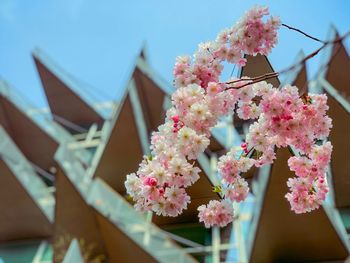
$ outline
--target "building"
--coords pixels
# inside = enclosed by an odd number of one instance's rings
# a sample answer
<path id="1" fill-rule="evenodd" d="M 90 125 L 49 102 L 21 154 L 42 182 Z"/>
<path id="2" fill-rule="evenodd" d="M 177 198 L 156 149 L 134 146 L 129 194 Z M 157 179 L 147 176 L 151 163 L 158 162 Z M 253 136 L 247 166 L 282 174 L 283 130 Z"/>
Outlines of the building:
<path id="1" fill-rule="evenodd" d="M 165 111 L 169 105 L 172 87 L 153 71 L 143 50 L 138 57 L 121 101 L 97 105 L 84 92 L 82 85 L 57 65 L 40 49 L 33 50 L 33 58 L 49 104 L 49 110 L 38 110 L 29 105 L 3 80 L 0 84 L 0 132 L 3 139 L 0 144 L 1 160 L 0 206 L 2 210 L 0 218 L 0 258 L 5 262 L 18 263 L 81 262 L 213 262 L 344 262 L 349 255 L 350 247 L 350 181 L 346 150 L 349 143 L 346 138 L 350 131 L 350 92 L 348 88 L 350 61 L 344 44 L 336 44 L 325 50 L 319 71 L 313 79 L 308 76 L 306 65 L 297 66 L 283 81 L 277 78 L 269 80 L 275 86 L 288 83 L 299 86 L 300 91 L 325 92 L 329 95 L 330 114 L 334 125 L 331 136 L 334 149 L 332 164 L 328 171 L 332 188 L 327 201 L 319 210 L 303 215 L 297 215 L 290 211 L 289 205 L 283 196 L 287 192 L 286 179 L 291 175 L 286 162 L 291 152 L 278 149 L 278 158 L 273 166 L 254 170 L 245 175 L 249 180 L 252 191 L 247 201 L 235 207 L 237 212 L 233 223 L 225 228 L 208 230 L 198 223 L 196 206 L 220 197 L 211 188 L 221 182 L 215 171 L 217 158 L 231 147 L 240 144 L 248 124 L 231 117 L 224 120 L 214 128 L 209 148 L 197 161 L 203 171 L 200 180 L 189 189 L 192 201 L 188 209 L 180 217 L 170 218 L 135 212 L 125 192 L 124 183 L 125 175 L 136 170 L 143 155 L 149 154 L 149 138 L 152 131 L 163 122 Z M 247 57 L 249 63 L 236 74 L 252 77 L 274 71 L 268 60 L 265 56 Z M 333 39 L 337 34 L 335 29 L 331 27 L 329 39 Z M 295 60 L 299 61 L 304 55 L 300 53 Z"/>

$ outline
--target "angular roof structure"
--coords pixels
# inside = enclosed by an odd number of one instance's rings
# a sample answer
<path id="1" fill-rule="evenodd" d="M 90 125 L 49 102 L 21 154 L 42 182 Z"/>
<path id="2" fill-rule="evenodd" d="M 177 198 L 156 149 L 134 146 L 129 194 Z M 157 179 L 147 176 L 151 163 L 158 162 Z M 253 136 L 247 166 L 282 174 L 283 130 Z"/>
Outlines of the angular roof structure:
<path id="1" fill-rule="evenodd" d="M 288 178 L 295 175 L 288 170 L 287 159 L 295 152 L 277 148 L 277 158 L 272 166 L 252 170 L 243 176 L 249 181 L 252 190 L 245 202 L 233 204 L 235 212 L 234 222 L 223 229 L 216 228 L 206 229 L 198 221 L 197 207 L 219 197 L 212 189 L 213 185 L 221 185 L 220 178 L 216 171 L 218 158 L 232 147 L 239 147 L 250 123 L 231 116 L 224 118 L 213 128 L 210 146 L 195 162 L 202 171 L 199 180 L 186 190 L 191 197 L 191 203 L 181 216 L 175 217 L 162 217 L 150 212 L 142 213 L 136 211 L 126 196 L 124 183 L 127 174 L 136 171 L 143 156 L 150 154 L 149 145 L 151 133 L 163 122 L 173 88 L 154 72 L 148 63 L 145 49 L 138 57 L 126 87 L 124 96 L 110 117 L 105 119 L 97 109 L 96 104 L 83 94 L 82 85 L 54 63 L 40 50 L 33 51 L 33 57 L 47 97 L 52 115 L 39 115 L 39 111 L 22 101 L 6 82 L 0 81 L 0 135 L 3 139 L 0 143 L 0 205 L 2 212 L 0 218 L 0 259 L 13 260 L 11 253 L 18 253 L 19 263 L 49 261 L 53 258 L 57 262 L 80 262 L 89 254 L 89 260 L 100 258 L 108 262 L 186 262 L 237 262 L 344 261 L 349 255 L 350 212 L 348 148 L 350 106 L 346 84 L 348 79 L 349 57 L 344 45 L 329 46 L 324 55 L 325 61 L 314 80 L 308 80 L 305 64 L 298 65 L 288 72 L 283 83 L 299 86 L 301 94 L 306 91 L 328 93 L 330 107 L 329 112 L 334 125 L 330 138 L 334 146 L 332 163 L 329 169 L 330 193 L 324 205 L 311 213 L 298 215 L 291 211 L 289 204 L 284 197 L 288 190 L 286 183 Z M 274 71 L 266 56 L 259 55 L 254 57 L 247 56 L 247 65 L 239 70 L 239 76 L 255 77 Z M 38 175 L 38 171 L 50 172 L 54 186 L 48 187 Z M 280 86 L 280 79 L 275 78 L 267 80 L 276 87 Z M 304 55 L 301 51 L 295 61 L 303 60 Z M 337 33 L 333 30 L 329 39 L 334 38 Z"/>
<path id="2" fill-rule="evenodd" d="M 97 222 L 92 208 L 87 203 L 84 198 L 66 174 L 71 172 L 68 170 L 62 170 L 60 167 L 56 176 L 56 198 L 55 217 L 53 241 L 54 253 L 54 260 L 61 261 L 65 255 L 60 242 L 64 241 L 68 241 L 72 238 L 76 238 L 83 241 L 87 246 L 93 246 L 91 253 L 91 258 L 106 253 L 100 231 L 97 226 Z"/>
<path id="3" fill-rule="evenodd" d="M 48 171 L 52 167 L 54 166 L 53 156 L 58 146 L 58 142 L 53 137 L 49 135 L 47 131 L 39 126 L 28 114 L 29 108 L 25 108 L 25 104 L 13 91 L 13 90 L 5 81 L 1 80 L 0 83 L 0 123 L 26 157 L 28 158 L 28 160 L 44 170 Z M 34 141 L 36 145 L 32 145 Z"/>
<path id="4" fill-rule="evenodd" d="M 79 84 L 73 77 L 69 75 L 61 68 L 57 65 L 40 49 L 35 49 L 32 54 L 51 110 L 54 120 L 56 121 L 66 128 L 74 133 L 87 131 L 92 124 L 97 124 L 100 128 L 105 120 L 98 111 L 93 106 L 92 100 L 83 93 L 79 88 Z"/>
<path id="5" fill-rule="evenodd" d="M 56 203 L 55 231 L 54 238 L 55 242 L 59 242 L 61 238 L 67 235 L 71 235 L 79 240 L 83 240 L 85 244 L 94 245 L 91 258 L 100 255 L 106 255 L 109 262 L 116 262 L 120 260 L 130 262 L 142 256 L 144 262 L 167 262 L 169 258 L 182 259 L 173 262 L 193 262 L 194 260 L 186 254 L 169 238 L 163 232 L 150 222 L 146 222 L 143 215 L 135 211 L 133 207 L 121 196 L 99 178 L 91 180 L 87 178 L 83 168 L 70 152 L 71 151 L 62 145 L 56 155 L 56 159 L 62 169 L 57 173 L 56 196 Z M 62 256 L 59 251 L 54 245 L 56 260 L 62 260 Z M 149 239 L 147 243 L 144 238 Z M 163 255 L 167 249 L 168 253 Z"/>
<path id="6" fill-rule="evenodd" d="M 125 94 L 113 118 L 109 124 L 105 126 L 107 130 L 105 139 L 102 139 L 103 143 L 98 147 L 90 172 L 90 176 L 98 177 L 102 179 L 120 194 L 125 194 L 125 188 L 124 183 L 126 175 L 137 170 L 143 155 L 149 154 L 149 139 L 152 131 L 156 129 L 164 120 L 165 112 L 164 107 L 169 99 L 167 97 L 171 88 L 164 83 L 151 69 L 141 56 L 137 61 L 136 66 L 126 90 Z M 173 223 L 190 222 L 197 221 L 197 208 L 199 204 L 206 203 L 208 200 L 218 198 L 217 194 L 212 192 L 212 182 L 207 178 L 208 174 L 203 173 L 200 180 L 188 190 L 192 195 L 193 201 L 188 209 L 182 217 L 172 218 L 167 218 L 154 216 L 154 222 L 161 225 Z M 203 156 L 204 161 L 207 157 Z M 220 144 L 216 142 L 215 146 Z M 209 167 L 206 171 L 210 171 Z"/>
<path id="7" fill-rule="evenodd" d="M 323 59 L 317 76 L 316 77 L 315 84 L 317 91 L 324 90 L 328 95 L 328 102 L 329 108 L 328 113 L 332 120 L 333 127 L 330 136 L 330 140 L 334 147 L 332 155 L 332 182 L 334 186 L 335 204 L 340 208 L 350 208 L 350 164 L 348 160 L 347 153 L 350 146 L 349 140 L 350 128 L 350 89 L 347 84 L 350 80 L 350 76 L 348 72 L 350 67 L 350 58 L 343 42 L 334 45 L 330 45 L 323 53 Z M 332 40 L 339 36 L 335 28 L 331 27 L 329 33 L 328 39 Z"/>
<path id="8" fill-rule="evenodd" d="M 100 179 L 96 179 L 93 183 L 89 198 L 91 205 L 96 209 L 96 213 L 101 231 L 108 251 L 109 259 L 112 263 L 120 260 L 123 262 L 132 262 L 142 259 L 143 262 L 197 262 L 184 251 L 160 229 L 150 222 L 148 222 L 144 216 L 138 212 L 111 188 Z"/>
<path id="9" fill-rule="evenodd" d="M 76 140 L 66 130 L 56 123 L 51 120 L 48 115 L 36 115 L 35 111 L 25 98 L 21 97 L 6 81 L 0 79 L 0 124 L 6 131 L 20 150 L 40 175 L 44 175 L 49 181 L 53 180 L 52 175 L 47 172 L 55 168 L 54 155 L 60 143 L 72 143 Z M 83 149 L 75 149 L 76 156 L 85 163 L 91 159 L 91 153 Z"/>
<path id="10" fill-rule="evenodd" d="M 260 168 L 254 177 L 253 188 L 253 192 L 256 197 L 256 203 L 251 224 L 251 229 L 248 239 L 248 262 L 302 261 L 308 261 L 312 260 L 321 261 L 345 260 L 348 256 L 349 246 L 345 229 L 341 221 L 339 212 L 333 207 L 330 201 L 320 209 L 306 214 L 298 215 L 291 211 L 289 204 L 284 196 L 288 191 L 286 182 L 288 178 L 295 176 L 288 168 L 287 160 L 290 156 L 290 152 L 286 149 L 277 150 L 277 157 L 274 164 L 270 167 Z M 289 72 L 283 84 L 289 84 L 298 86 L 301 94 L 308 90 L 307 75 L 305 63 L 296 67 Z M 250 76 L 259 75 L 273 71 L 269 63 L 265 63 L 261 56 L 260 57 L 248 58 L 247 65 L 248 69 L 242 69 L 242 74 Z M 296 62 L 301 61 L 304 56 L 302 52 L 296 57 Z M 278 86 L 279 81 L 276 80 L 273 84 Z M 250 62 L 249 59 L 257 60 L 259 62 Z M 255 72 L 250 75 L 246 72 Z M 248 67 L 252 66 L 253 70 Z"/>
<path id="11" fill-rule="evenodd" d="M 290 205 L 284 196 L 288 191 L 286 182 L 289 177 L 294 177 L 294 173 L 290 171 L 287 162 L 288 158 L 291 156 L 288 149 L 281 149 L 277 151 L 277 157 L 272 167 L 261 169 L 258 176 L 260 190 L 257 194 L 257 208 L 253 217 L 252 226 L 252 230 L 248 247 L 250 251 L 249 256 L 249 262 L 283 262 L 287 261 L 298 262 L 315 261 L 319 262 L 324 261 L 341 261 L 346 259 L 348 255 L 348 240 L 344 229 L 340 229 L 341 225 L 339 214 L 329 204 L 325 204 L 320 209 L 304 214 L 296 214 L 290 210 Z"/>
<path id="12" fill-rule="evenodd" d="M 0 184 L 1 188 L 0 195 L 0 206 L 1 210 L 0 223 L 0 243 L 11 241 L 29 239 L 48 238 L 52 233 L 52 224 L 54 217 L 54 207 L 55 201 L 53 196 L 50 192 L 48 188 L 35 172 L 31 164 L 26 159 L 16 146 L 4 129 L 0 127 L 0 135 L 2 139 L 0 146 L 0 175 Z"/>

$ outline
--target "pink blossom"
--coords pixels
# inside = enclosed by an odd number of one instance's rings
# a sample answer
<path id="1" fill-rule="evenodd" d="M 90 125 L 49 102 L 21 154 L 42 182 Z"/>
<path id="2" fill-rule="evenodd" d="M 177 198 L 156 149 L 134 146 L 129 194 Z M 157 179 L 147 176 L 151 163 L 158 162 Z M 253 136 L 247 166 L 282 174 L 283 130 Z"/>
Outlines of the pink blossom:
<path id="1" fill-rule="evenodd" d="M 218 169 L 221 176 L 224 201 L 210 201 L 207 206 L 203 205 L 199 207 L 199 220 L 207 226 L 225 226 L 233 220 L 232 202 L 240 202 L 245 200 L 249 192 L 248 184 L 243 175 L 253 166 L 259 167 L 273 163 L 276 157 L 275 147 L 291 147 L 300 155 L 289 158 L 288 163 L 290 170 L 295 172 L 296 177 L 289 179 L 287 183 L 290 191 L 286 195 L 293 211 L 300 213 L 308 212 L 319 207 L 326 198 L 328 187 L 325 173 L 331 157 L 332 147 L 331 142 L 325 142 L 321 145 L 315 143 L 328 137 L 333 122 L 327 115 L 327 95 L 308 95 L 307 100 L 300 98 L 297 87 L 288 85 L 278 88 L 263 81 L 249 86 L 249 78 L 231 79 L 231 85 L 219 82 L 224 61 L 242 66 L 246 63 L 244 55 L 268 54 L 277 42 L 277 30 L 281 24 L 277 17 L 263 18 L 269 14 L 267 7 L 255 7 L 247 12 L 234 26 L 219 33 L 215 41 L 200 44 L 198 49 L 193 56 L 183 56 L 176 59 L 174 70 L 174 84 L 177 88 L 172 97 L 172 107 L 167 110 L 165 122 L 151 135 L 151 156 L 143 159 L 137 172 L 127 175 L 125 186 L 128 194 L 133 198 L 135 208 L 140 211 L 152 211 L 159 215 L 168 216 L 176 216 L 182 213 L 190 202 L 190 197 L 185 190 L 198 180 L 201 170 L 195 166 L 194 160 L 205 151 L 210 142 L 211 130 L 221 118 L 228 115 L 237 114 L 238 118 L 251 121 L 242 149 L 237 151 L 233 149 L 219 158 Z"/>
<path id="2" fill-rule="evenodd" d="M 216 200 L 212 200 L 207 204 L 209 205 L 202 205 L 198 207 L 199 215 L 199 221 L 204 223 L 206 228 L 212 227 L 213 226 L 217 226 L 221 227 L 225 226 L 231 222 L 233 221 L 233 209 L 231 204 L 225 200 L 218 201 Z"/>
<path id="3" fill-rule="evenodd" d="M 245 200 L 248 195 L 249 191 L 248 183 L 242 178 L 240 176 L 236 176 L 238 177 L 233 181 L 233 183 L 226 188 L 224 192 L 224 194 L 225 198 L 231 200 L 231 201 L 240 202 Z"/>

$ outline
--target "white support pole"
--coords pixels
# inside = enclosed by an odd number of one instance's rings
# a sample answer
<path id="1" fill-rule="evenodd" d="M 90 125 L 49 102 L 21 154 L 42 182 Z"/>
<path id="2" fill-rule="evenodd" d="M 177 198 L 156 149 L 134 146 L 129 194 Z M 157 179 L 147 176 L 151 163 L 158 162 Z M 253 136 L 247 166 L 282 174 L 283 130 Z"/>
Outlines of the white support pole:
<path id="1" fill-rule="evenodd" d="M 42 260 L 43 255 L 48 244 L 46 241 L 42 241 L 40 244 L 34 257 L 32 263 L 40 263 Z"/>
<path id="2" fill-rule="evenodd" d="M 92 141 L 95 136 L 96 133 L 98 129 L 98 127 L 96 123 L 95 123 L 91 125 L 86 136 L 85 140 L 87 143 Z"/>
<path id="3" fill-rule="evenodd" d="M 151 228 L 149 227 L 152 222 L 152 219 L 153 215 L 152 211 L 148 211 L 146 215 L 146 223 L 145 230 L 144 234 L 143 243 L 145 246 L 148 246 L 151 238 Z"/>
<path id="4" fill-rule="evenodd" d="M 132 108 L 135 118 L 137 129 L 141 143 L 144 155 L 149 155 L 150 153 L 149 144 L 149 140 L 147 132 L 147 128 L 143 114 L 138 94 L 136 89 L 136 85 L 134 80 L 133 78 L 130 82 L 129 91 L 130 99 L 132 106 Z"/>
<path id="5" fill-rule="evenodd" d="M 235 239 L 235 243 L 237 244 L 238 248 L 238 254 L 239 262 L 247 262 L 247 258 L 246 251 L 245 243 L 242 230 L 242 221 L 244 221 L 244 218 L 240 212 L 239 204 L 236 204 L 234 208 L 238 216 L 236 220 L 234 220 L 233 224 Z"/>
<path id="6" fill-rule="evenodd" d="M 215 263 L 220 263 L 220 228 L 216 226 L 215 226 L 213 227 L 212 228 L 212 262 Z"/>

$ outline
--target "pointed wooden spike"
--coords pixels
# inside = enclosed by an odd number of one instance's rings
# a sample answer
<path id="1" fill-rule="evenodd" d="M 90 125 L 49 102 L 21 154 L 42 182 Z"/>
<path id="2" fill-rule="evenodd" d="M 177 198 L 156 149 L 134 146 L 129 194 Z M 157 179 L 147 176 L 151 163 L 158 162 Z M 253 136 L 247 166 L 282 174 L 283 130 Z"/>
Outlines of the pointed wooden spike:
<path id="1" fill-rule="evenodd" d="M 332 159 L 331 161 L 332 177 L 332 181 L 334 189 L 335 200 L 337 207 L 350 207 L 350 164 L 348 156 L 348 152 L 350 145 L 349 137 L 350 131 L 350 113 L 343 108 L 339 103 L 336 98 L 328 94 L 328 105 L 329 107 L 328 114 L 332 119 L 332 127 L 329 139 L 333 145 Z M 350 81 L 350 77 L 347 73 L 347 81 Z M 336 88 L 337 86 L 333 87 Z"/>
<path id="2" fill-rule="evenodd" d="M 350 81 L 350 76 L 348 72 L 350 67 L 350 57 L 343 43 L 339 43 L 324 50 L 322 55 L 323 59 L 320 68 L 318 77 L 321 85 L 325 85 L 325 91 L 328 93 L 328 102 L 329 108 L 328 113 L 332 120 L 333 127 L 329 138 L 333 145 L 332 161 L 331 165 L 332 169 L 332 182 L 334 187 L 335 201 L 338 208 L 350 207 L 350 194 L 348 190 L 350 187 L 350 164 L 346 157 L 350 144 L 348 138 L 350 131 L 350 114 L 348 109 L 344 106 L 345 104 L 350 105 L 350 89 L 348 84 Z M 339 33 L 334 26 L 331 26 L 329 30 L 327 40 L 331 41 L 339 37 Z M 330 86 L 329 90 L 326 86 Z M 341 100 L 345 103 L 340 103 Z"/>
<path id="3" fill-rule="evenodd" d="M 105 242 L 109 257 L 109 262 L 136 262 L 140 261 L 147 263 L 154 263 L 158 261 L 151 256 L 143 249 L 139 246 L 124 233 L 112 223 L 102 215 L 95 211 L 98 222 L 99 227 L 101 230 L 102 235 Z"/>
<path id="4" fill-rule="evenodd" d="M 348 84 L 349 78 L 350 59 L 349 55 L 343 43 L 341 42 L 332 46 L 331 54 L 329 58 L 328 67 L 325 74 L 325 79 L 333 85 L 341 95 L 349 100 L 350 96 L 350 89 Z"/>
<path id="5" fill-rule="evenodd" d="M 58 146 L 57 142 L 39 127 L 25 114 L 10 101 L 7 97 L 0 95 L 0 123 L 5 129 L 15 143 L 28 160 L 34 163 L 34 164 L 47 171 L 51 168 L 55 166 L 53 159 L 54 154 Z M 35 141 L 35 145 L 33 147 L 33 141 Z"/>
<path id="6" fill-rule="evenodd" d="M 255 234 L 251 248 L 250 258 L 250 262 L 280 262 L 291 261 L 295 262 L 344 260 L 348 254 L 347 248 L 338 234 L 333 223 L 325 211 L 323 207 L 310 213 L 302 214 L 296 214 L 290 210 L 290 206 L 284 196 L 288 191 L 286 182 L 289 177 L 295 176 L 288 168 L 287 160 L 291 156 L 288 149 L 279 149 L 277 152 L 277 157 L 268 180 L 266 180 L 266 189 L 262 196 L 261 210 L 254 223 L 256 226 Z"/>
<path id="7" fill-rule="evenodd" d="M 128 94 L 125 99 L 121 104 L 117 118 L 112 128 L 108 139 L 93 176 L 102 178 L 105 182 L 118 192 L 122 194 L 126 191 L 124 186 L 124 182 L 126 178 L 126 175 L 137 170 L 138 166 L 142 159 L 143 153 L 142 146 L 138 134 L 137 127 L 129 96 Z"/>
<path id="8" fill-rule="evenodd" d="M 62 261 L 66 253 L 66 249 L 69 245 L 72 238 L 76 238 L 79 240 L 83 240 L 86 246 L 93 246 L 93 251 L 91 251 L 91 257 L 97 256 L 102 254 L 106 255 L 106 252 L 104 248 L 104 243 L 101 237 L 101 233 L 96 220 L 93 209 L 86 202 L 74 185 L 61 169 L 58 169 L 56 180 L 56 196 L 55 219 L 53 243 L 54 249 L 54 259 L 58 262 Z"/>
<path id="9" fill-rule="evenodd" d="M 291 85 L 296 86 L 300 89 L 299 90 L 300 94 L 304 94 L 308 92 L 308 85 L 307 76 L 307 72 L 305 64 L 304 64 L 293 82 L 292 81 Z"/>
<path id="10" fill-rule="evenodd" d="M 138 94 L 138 95 L 144 116 L 148 132 L 148 136 L 150 137 L 152 131 L 155 131 L 158 127 L 164 120 L 165 116 L 165 111 L 163 107 L 164 101 L 166 95 L 164 91 L 160 88 L 158 86 L 152 79 L 145 74 L 137 67 L 134 72 L 133 76 Z"/>
<path id="11" fill-rule="evenodd" d="M 17 240 L 47 238 L 52 234 L 52 226 L 49 220 L 30 195 L 3 160 L 0 160 L 0 207 L 1 211 L 0 222 L 0 242 L 4 242 Z"/>
<path id="12" fill-rule="evenodd" d="M 102 126 L 104 119 L 87 101 L 82 98 L 82 94 L 78 94 L 73 90 L 74 86 L 77 86 L 76 82 L 65 72 L 57 66 L 40 50 L 34 50 L 33 57 L 35 63 L 52 113 L 55 120 L 70 131 L 77 132 L 71 127 L 75 125 L 87 129 L 94 123 Z"/>

